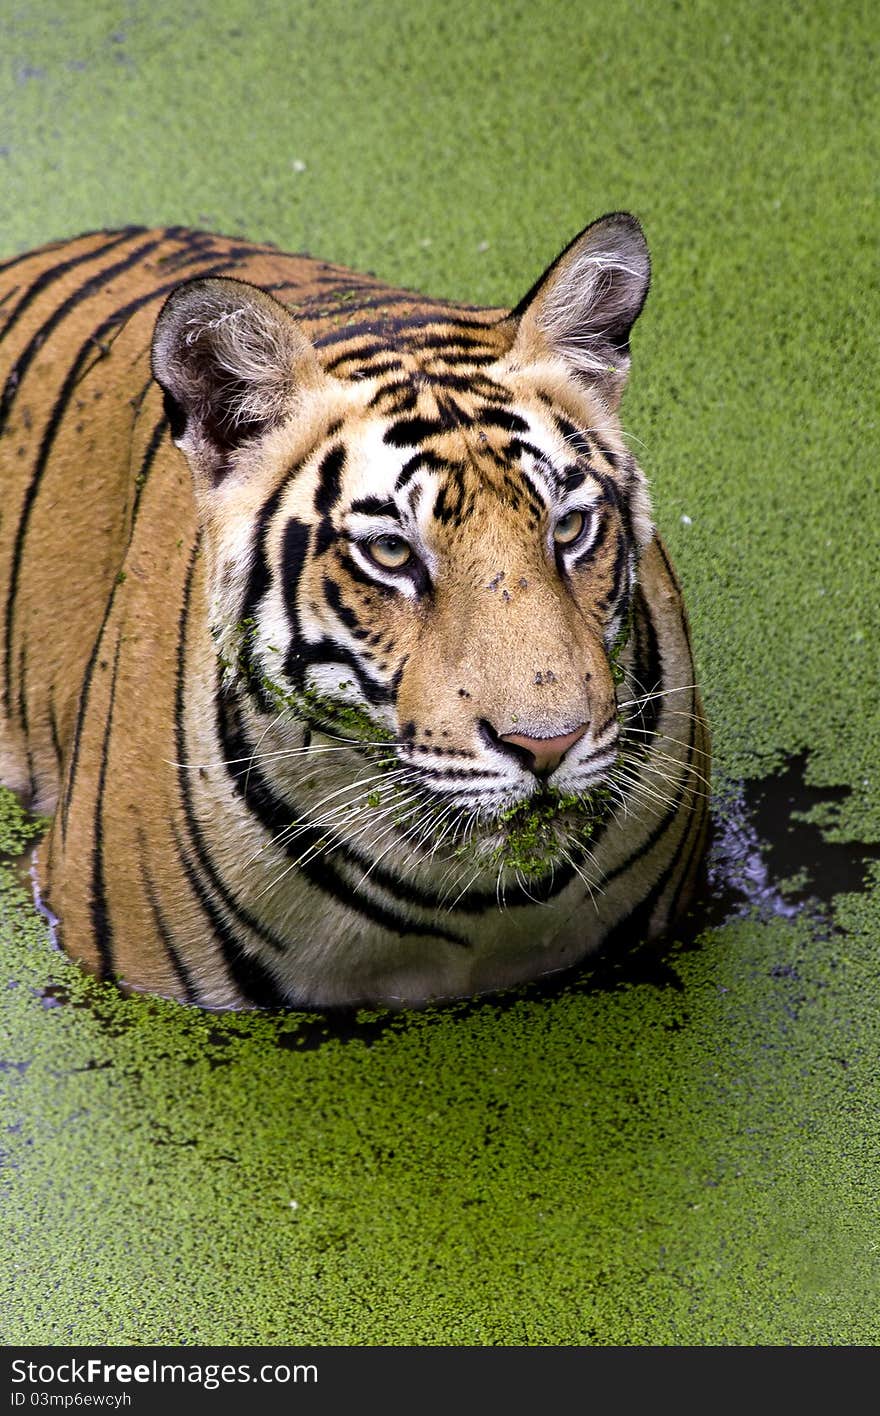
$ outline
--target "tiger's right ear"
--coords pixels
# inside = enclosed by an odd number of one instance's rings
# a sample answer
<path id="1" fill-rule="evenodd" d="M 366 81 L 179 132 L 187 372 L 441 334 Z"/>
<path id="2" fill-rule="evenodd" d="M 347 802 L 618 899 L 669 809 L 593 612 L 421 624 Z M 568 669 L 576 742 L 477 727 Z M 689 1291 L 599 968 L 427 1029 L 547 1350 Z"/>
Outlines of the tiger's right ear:
<path id="1" fill-rule="evenodd" d="M 517 329 L 513 349 L 523 363 L 538 361 L 549 355 L 559 359 L 577 379 L 595 388 L 613 409 L 618 406 L 629 369 L 629 334 L 646 298 L 650 280 L 650 261 L 646 242 L 639 221 L 627 212 L 615 212 L 600 218 L 582 231 L 565 249 L 510 315 Z"/>
<path id="2" fill-rule="evenodd" d="M 324 379 L 315 352 L 287 309 L 266 292 L 241 281 L 223 278 L 206 278 L 186 282 L 172 292 L 158 316 L 152 347 L 152 372 L 163 390 L 172 439 L 186 454 L 194 472 L 216 486 L 229 471 L 236 451 L 245 443 L 259 439 L 294 413 L 305 391 Z"/>

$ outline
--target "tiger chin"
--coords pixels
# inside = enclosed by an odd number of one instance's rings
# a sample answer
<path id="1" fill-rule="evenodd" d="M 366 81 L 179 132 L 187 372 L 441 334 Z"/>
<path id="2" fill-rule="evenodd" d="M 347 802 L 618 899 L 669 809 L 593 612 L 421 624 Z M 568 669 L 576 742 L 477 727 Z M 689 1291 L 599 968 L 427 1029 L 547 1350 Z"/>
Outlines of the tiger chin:
<path id="1" fill-rule="evenodd" d="M 571 966 L 611 939 L 659 936 L 689 903 L 704 850 L 709 749 L 679 585 L 652 520 L 645 479 L 623 438 L 617 411 L 629 368 L 629 335 L 649 290 L 649 256 L 638 221 L 616 212 L 581 231 L 512 311 L 436 302 L 305 256 L 182 229 L 98 232 L 8 260 L 0 271 L 3 365 L 1 567 L 3 604 L 0 778 L 53 822 L 37 856 L 38 888 L 66 949 L 104 979 L 206 1007 L 408 1005 L 487 992 Z"/>

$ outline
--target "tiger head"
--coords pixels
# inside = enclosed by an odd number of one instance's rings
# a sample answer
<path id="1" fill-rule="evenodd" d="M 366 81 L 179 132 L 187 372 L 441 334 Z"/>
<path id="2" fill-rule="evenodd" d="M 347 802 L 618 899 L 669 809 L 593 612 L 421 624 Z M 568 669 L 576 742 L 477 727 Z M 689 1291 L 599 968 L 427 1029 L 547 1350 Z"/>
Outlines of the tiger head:
<path id="1" fill-rule="evenodd" d="M 380 317 L 368 327 L 318 327 L 314 339 L 273 296 L 238 281 L 208 278 L 182 285 L 168 299 L 157 324 L 152 358 L 175 440 L 190 464 L 210 585 L 209 623 L 225 673 L 224 688 L 278 793 L 344 838 L 406 851 L 420 870 L 462 851 L 477 872 L 539 877 L 610 805 L 619 746 L 618 659 L 626 638 L 640 550 L 653 534 L 644 479 L 623 441 L 617 411 L 628 368 L 628 336 L 648 291 L 650 260 L 636 219 L 618 213 L 595 222 L 573 241 L 515 309 L 508 313 L 426 305 L 406 319 Z"/>

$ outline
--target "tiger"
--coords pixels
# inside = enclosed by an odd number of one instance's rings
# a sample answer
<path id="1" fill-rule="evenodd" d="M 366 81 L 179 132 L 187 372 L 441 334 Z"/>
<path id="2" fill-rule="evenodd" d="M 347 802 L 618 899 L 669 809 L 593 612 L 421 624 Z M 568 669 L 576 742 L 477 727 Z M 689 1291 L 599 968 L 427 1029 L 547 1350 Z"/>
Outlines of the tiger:
<path id="1" fill-rule="evenodd" d="M 594 220 L 571 241 L 514 308 L 489 308 L 430 298 L 274 245 L 176 227 L 100 230 L 9 258 L 0 267 L 2 514 L 0 525 L 0 779 L 50 824 L 34 859 L 38 901 L 66 951 L 104 981 L 206 1008 L 413 1007 L 492 993 L 575 968 L 595 952 L 662 937 L 681 917 L 697 887 L 706 840 L 709 744 L 680 584 L 653 520 L 646 479 L 625 439 L 618 412 L 630 365 L 630 334 L 648 293 L 651 259 L 637 218 L 619 211 Z"/>

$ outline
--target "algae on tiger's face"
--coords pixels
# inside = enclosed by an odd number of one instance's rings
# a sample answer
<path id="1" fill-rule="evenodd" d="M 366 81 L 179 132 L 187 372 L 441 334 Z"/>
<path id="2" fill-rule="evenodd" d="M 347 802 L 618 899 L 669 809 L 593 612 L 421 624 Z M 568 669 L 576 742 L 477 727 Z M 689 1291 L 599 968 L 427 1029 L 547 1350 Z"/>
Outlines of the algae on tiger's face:
<path id="1" fill-rule="evenodd" d="M 298 690 L 267 671 L 262 661 L 267 654 L 281 659 L 281 649 L 259 642 L 259 625 L 253 617 L 239 622 L 228 637 L 228 651 L 218 651 L 218 659 L 228 690 L 235 692 L 256 692 L 260 703 L 291 723 L 304 723 L 319 730 L 340 733 L 356 744 L 375 746 L 395 743 L 394 734 L 384 725 L 378 722 L 364 705 L 319 691 L 310 685 Z M 351 685 L 343 681 L 339 686 L 340 695 Z"/>
<path id="2" fill-rule="evenodd" d="M 503 868 L 527 880 L 541 878 L 567 858 L 567 851 L 588 846 L 597 826 L 610 808 L 610 792 L 598 787 L 587 795 L 541 792 L 500 812 L 496 821 L 500 838 L 489 853 L 488 862 L 494 868 Z"/>

